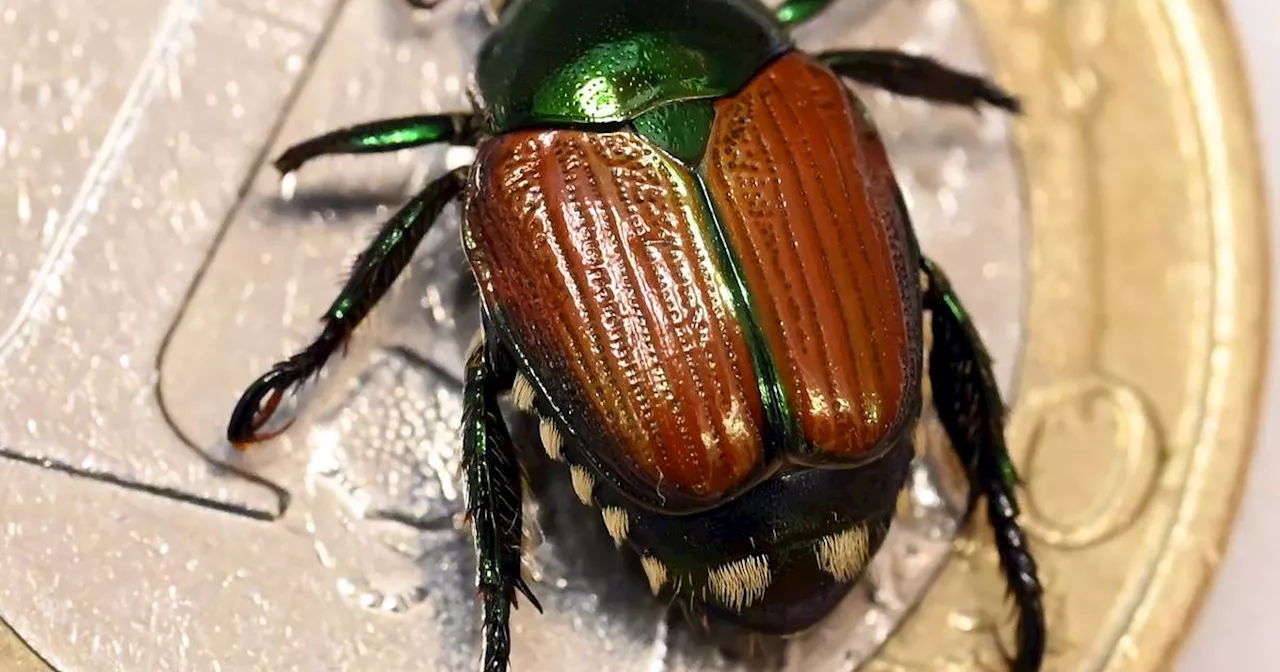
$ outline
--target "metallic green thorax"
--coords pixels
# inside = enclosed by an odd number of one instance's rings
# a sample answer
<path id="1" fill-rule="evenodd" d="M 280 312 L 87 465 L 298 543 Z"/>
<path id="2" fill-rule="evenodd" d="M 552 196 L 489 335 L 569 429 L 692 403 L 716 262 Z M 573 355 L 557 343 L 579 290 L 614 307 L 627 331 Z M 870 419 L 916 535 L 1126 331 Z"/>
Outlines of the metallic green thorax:
<path id="1" fill-rule="evenodd" d="M 480 50 L 476 71 L 476 84 L 489 132 L 499 133 L 533 125 L 595 124 L 627 122 L 668 102 L 723 97 L 739 89 L 771 59 L 793 46 L 783 24 L 759 0 L 515 0 Z"/>

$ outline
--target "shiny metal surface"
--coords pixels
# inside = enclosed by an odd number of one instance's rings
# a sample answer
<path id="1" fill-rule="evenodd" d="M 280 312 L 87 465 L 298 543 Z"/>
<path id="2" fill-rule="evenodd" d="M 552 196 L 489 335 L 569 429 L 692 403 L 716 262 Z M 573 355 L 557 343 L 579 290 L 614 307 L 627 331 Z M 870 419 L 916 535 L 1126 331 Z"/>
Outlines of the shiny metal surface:
<path id="1" fill-rule="evenodd" d="M 468 151 L 434 149 L 388 156 L 325 160 L 302 172 L 286 199 L 263 158 L 311 134 L 353 121 L 464 106 L 467 63 L 486 27 L 479 9 L 459 1 L 422 17 L 397 2 L 136 0 L 114 3 L 17 1 L 0 10 L 0 51 L 12 65 L 0 85 L 14 103 L 0 112 L 0 237 L 0 507 L 0 616 L 59 670 L 472 669 L 478 653 L 470 542 L 453 522 L 461 507 L 457 465 L 461 354 L 477 324 L 452 208 L 424 246 L 419 262 L 300 408 L 301 416 L 291 433 L 236 462 L 221 437 L 230 408 L 247 382 L 310 338 L 352 255 L 407 193 L 446 167 L 467 161 Z M 1022 194 L 1004 119 L 865 93 L 887 137 L 925 248 L 950 270 L 997 358 L 1000 379 L 1009 396 L 1022 335 L 1025 274 Z M 632 560 L 614 551 L 594 513 L 575 503 L 561 474 L 541 471 L 530 570 L 547 613 L 519 610 L 514 619 L 516 665 L 524 669 L 737 669 L 651 598 Z M 960 489 L 945 459 L 924 460 L 871 581 L 820 628 L 750 662 L 749 669 L 844 670 L 872 653 L 921 594 L 950 550 Z M 873 12 L 849 0 L 799 32 L 804 46 L 904 45 L 979 70 L 982 50 L 958 0 L 900 1 Z M 926 427 L 927 443 L 941 455 L 936 428 Z"/>

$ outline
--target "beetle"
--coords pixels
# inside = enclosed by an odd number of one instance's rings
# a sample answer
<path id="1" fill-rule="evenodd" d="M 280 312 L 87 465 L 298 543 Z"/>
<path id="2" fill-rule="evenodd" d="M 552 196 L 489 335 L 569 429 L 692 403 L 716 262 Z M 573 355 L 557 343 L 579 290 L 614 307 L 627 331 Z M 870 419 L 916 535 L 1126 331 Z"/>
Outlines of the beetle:
<path id="1" fill-rule="evenodd" d="M 239 449 L 281 433 L 264 429 L 285 394 L 319 371 L 386 292 L 445 207 L 456 199 L 462 212 L 461 243 L 481 293 L 482 329 L 466 360 L 462 461 L 484 624 L 483 665 L 488 672 L 508 669 L 510 648 L 509 613 L 518 592 L 542 610 L 520 573 L 523 487 L 518 451 L 499 410 L 500 397 L 537 416 L 544 450 L 566 466 L 581 502 L 597 507 L 612 539 L 637 553 L 653 593 L 673 596 L 704 614 L 754 632 L 784 636 L 814 626 L 847 594 L 887 535 L 914 451 L 912 431 L 921 413 L 926 372 L 941 423 L 970 479 L 970 509 L 983 498 L 1005 577 L 1018 612 L 1015 671 L 1039 670 L 1046 636 L 1038 570 L 1018 521 L 1017 480 L 1003 437 L 1005 410 L 984 345 L 942 269 L 922 255 L 878 130 L 845 79 L 937 103 L 1021 112 L 1019 101 L 993 83 L 925 57 L 884 50 L 800 51 L 789 30 L 824 10 L 833 0 L 793 0 L 772 11 L 757 0 L 511 0 L 480 49 L 469 90 L 475 110 L 373 121 L 334 131 L 286 149 L 274 164 L 285 175 L 324 155 L 384 152 L 440 143 L 475 147 L 476 162 L 435 179 L 396 213 L 359 257 L 315 340 L 248 386 L 231 414 L 226 437 Z M 933 341 L 925 353 L 925 314 Z M 418 8 L 437 0 L 405 0 Z"/>

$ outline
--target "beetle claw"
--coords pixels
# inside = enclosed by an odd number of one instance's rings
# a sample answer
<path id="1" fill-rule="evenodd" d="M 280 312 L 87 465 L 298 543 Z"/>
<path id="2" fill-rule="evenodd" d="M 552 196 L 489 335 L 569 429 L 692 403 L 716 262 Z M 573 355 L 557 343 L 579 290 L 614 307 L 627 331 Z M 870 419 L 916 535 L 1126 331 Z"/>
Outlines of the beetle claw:
<path id="1" fill-rule="evenodd" d="M 268 432 L 259 432 L 276 412 L 287 390 L 299 382 L 300 378 L 290 367 L 276 367 L 253 383 L 242 396 L 232 413 L 227 432 L 227 439 L 240 452 L 246 451 L 250 445 L 274 439 L 289 429 L 293 423 L 292 419 L 279 428 Z"/>
<path id="2" fill-rule="evenodd" d="M 989 625 L 989 635 L 996 649 L 998 654 L 1010 670 L 1018 670 L 1017 665 L 1018 659 L 1017 655 L 1011 652 L 1001 636 L 999 626 L 993 623 Z"/>

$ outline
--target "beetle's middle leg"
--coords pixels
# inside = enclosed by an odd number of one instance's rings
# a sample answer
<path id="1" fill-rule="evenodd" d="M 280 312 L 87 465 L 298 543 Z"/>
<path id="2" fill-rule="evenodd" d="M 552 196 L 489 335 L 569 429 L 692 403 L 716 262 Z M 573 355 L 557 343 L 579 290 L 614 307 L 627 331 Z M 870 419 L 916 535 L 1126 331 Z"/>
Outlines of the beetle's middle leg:
<path id="1" fill-rule="evenodd" d="M 415 250 L 446 206 L 462 192 L 470 168 L 459 168 L 432 182 L 388 221 L 372 242 L 356 259 L 348 281 L 324 316 L 322 333 L 308 346 L 288 359 L 276 364 L 245 391 L 232 413 L 227 430 L 227 439 L 238 448 L 274 437 L 285 429 L 265 434 L 258 433 L 277 408 L 286 390 L 317 373 L 337 350 L 345 345 L 349 336 L 387 291 L 412 258 Z"/>
<path id="2" fill-rule="evenodd" d="M 541 612 L 540 605 L 521 576 L 521 558 L 523 535 L 521 498 L 522 482 L 518 457 L 498 404 L 498 395 L 512 388 L 516 370 L 515 362 L 496 342 L 481 338 L 468 357 L 464 395 L 463 439 L 463 467 L 467 480 L 467 514 L 471 523 L 477 559 L 477 587 L 483 603 L 484 642 L 484 672 L 505 672 L 510 652 L 509 614 L 517 589 Z"/>
<path id="3" fill-rule="evenodd" d="M 938 414 L 954 449 L 969 471 L 971 487 L 986 498 L 988 519 L 993 529 L 1003 572 L 1019 611 L 1018 628 L 1018 652 L 1011 665 L 1016 672 L 1034 672 L 1040 669 L 1045 647 L 1045 624 L 1042 601 L 1042 588 L 1026 537 L 1017 520 L 1019 509 L 1015 493 L 1018 479 L 1005 443 L 1005 408 L 996 384 L 989 357 L 974 326 L 945 275 L 932 261 L 921 259 L 927 283 L 924 293 L 924 306 L 931 314 L 933 343 L 928 362 L 930 381 Z"/>
<path id="4" fill-rule="evenodd" d="M 934 102 L 974 107 L 983 102 L 1012 113 L 1021 113 L 1021 102 L 996 84 L 984 78 L 956 70 L 933 59 L 891 50 L 837 50 L 820 53 L 817 59 L 842 77 L 908 97 L 920 98 Z"/>

